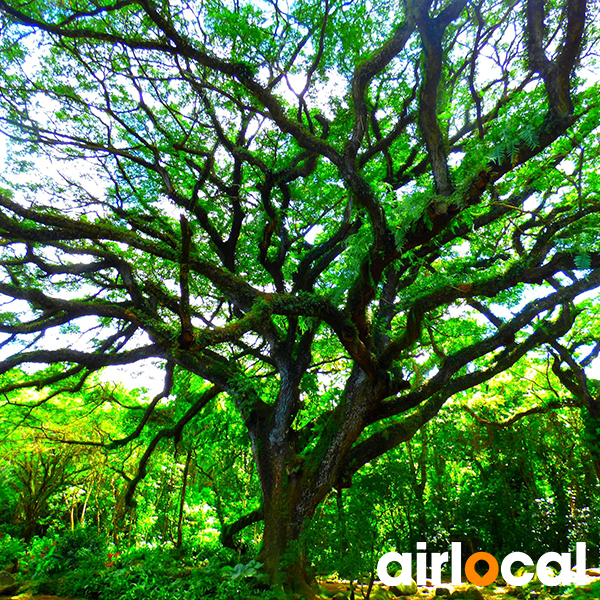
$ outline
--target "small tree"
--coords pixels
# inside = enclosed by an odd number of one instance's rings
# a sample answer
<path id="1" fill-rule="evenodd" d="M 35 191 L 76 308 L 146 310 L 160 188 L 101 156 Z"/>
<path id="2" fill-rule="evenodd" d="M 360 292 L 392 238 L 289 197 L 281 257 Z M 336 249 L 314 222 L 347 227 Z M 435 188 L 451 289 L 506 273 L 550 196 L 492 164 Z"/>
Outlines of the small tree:
<path id="1" fill-rule="evenodd" d="M 188 372 L 206 383 L 188 396 L 189 405 L 174 426 L 158 430 L 126 494 L 129 502 L 160 439 L 179 439 L 184 428 L 217 396 L 224 393 L 245 422 L 261 484 L 264 508 L 229 528 L 229 535 L 258 517 L 265 519 L 261 559 L 273 579 L 311 595 L 303 551 L 284 557 L 331 488 L 348 487 L 356 470 L 414 435 L 452 395 L 485 382 L 541 346 L 558 341 L 577 323 L 577 296 L 600 285 L 598 170 L 598 85 L 585 82 L 597 21 L 586 0 L 491 2 L 408 0 L 404 3 L 316 1 L 279 3 L 119 0 L 53 2 L 0 0 L 2 23 L 0 121 L 10 143 L 14 172 L 0 198 L 1 265 L 0 293 L 10 301 L 2 318 L 4 393 L 61 382 L 65 389 L 80 387 L 91 372 L 154 358 L 165 366 L 165 386 L 126 441 L 134 440 L 181 373 Z M 10 372 L 33 363 L 40 367 L 19 378 Z"/>

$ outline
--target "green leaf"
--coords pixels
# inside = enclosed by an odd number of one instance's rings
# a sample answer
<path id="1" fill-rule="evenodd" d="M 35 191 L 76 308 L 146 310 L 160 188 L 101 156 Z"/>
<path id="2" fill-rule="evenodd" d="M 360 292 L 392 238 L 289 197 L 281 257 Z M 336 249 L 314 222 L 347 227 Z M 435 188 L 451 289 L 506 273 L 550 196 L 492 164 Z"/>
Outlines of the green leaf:
<path id="1" fill-rule="evenodd" d="M 589 254 L 579 254 L 574 257 L 574 262 L 578 270 L 586 270 L 590 268 L 591 262 L 591 258 Z"/>

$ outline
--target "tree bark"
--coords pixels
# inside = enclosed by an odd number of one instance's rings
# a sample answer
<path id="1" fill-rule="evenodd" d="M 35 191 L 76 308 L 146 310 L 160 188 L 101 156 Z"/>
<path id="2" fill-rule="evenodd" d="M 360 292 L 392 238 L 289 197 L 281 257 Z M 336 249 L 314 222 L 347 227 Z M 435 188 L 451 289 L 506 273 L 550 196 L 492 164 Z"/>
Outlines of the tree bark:
<path id="1" fill-rule="evenodd" d="M 308 559 L 301 536 L 306 522 L 311 514 L 298 514 L 298 484 L 291 484 L 278 486 L 270 498 L 265 500 L 264 513 L 264 527 L 262 547 L 259 555 L 259 559 L 276 587 L 282 587 L 286 593 L 296 593 L 310 600 L 316 598 L 316 581 L 310 572 L 310 568 Z"/>
<path id="2" fill-rule="evenodd" d="M 300 433 L 287 429 L 278 437 L 273 434 L 274 427 L 263 427 L 250 428 L 262 489 L 264 522 L 263 543 L 259 558 L 274 584 L 289 593 L 296 593 L 309 599 L 315 598 L 316 582 L 310 571 L 310 567 L 304 544 L 303 536 L 308 522 L 321 502 L 334 487 L 349 486 L 345 478 L 346 461 L 350 450 L 364 428 L 370 406 L 378 396 L 381 384 L 369 380 L 361 371 L 356 369 L 334 414 L 324 427 L 321 443 L 305 456 L 299 455 L 294 449 L 301 443 L 297 438 Z M 291 396 L 298 396 L 298 388 L 284 390 Z"/>
<path id="3" fill-rule="evenodd" d="M 178 518 L 176 547 L 181 549 L 183 538 L 183 534 L 182 532 L 186 493 L 188 476 L 192 457 L 192 452 L 191 448 L 188 452 L 182 478 L 182 487 L 180 499 L 179 513 Z"/>

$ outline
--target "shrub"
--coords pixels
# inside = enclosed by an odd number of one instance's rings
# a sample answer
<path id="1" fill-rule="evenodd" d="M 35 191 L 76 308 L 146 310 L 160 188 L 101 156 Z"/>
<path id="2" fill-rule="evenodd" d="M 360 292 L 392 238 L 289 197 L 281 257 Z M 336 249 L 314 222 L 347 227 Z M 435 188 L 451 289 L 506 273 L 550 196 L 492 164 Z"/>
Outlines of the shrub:
<path id="1" fill-rule="evenodd" d="M 57 541 L 55 555 L 59 562 L 59 567 L 60 571 L 64 571 L 76 569 L 101 569 L 107 561 L 106 541 L 103 537 L 99 536 L 95 528 L 78 527 L 73 530 L 69 530 L 62 533 Z"/>
<path id="2" fill-rule="evenodd" d="M 85 569 L 78 569 L 78 570 L 67 573 L 60 577 L 56 583 L 56 593 L 61 596 L 72 598 L 84 598 L 92 600 L 99 600 L 103 584 L 103 574 L 95 570 Z"/>
<path id="3" fill-rule="evenodd" d="M 35 536 L 31 539 L 27 550 L 22 557 L 22 566 L 24 571 L 33 579 L 40 579 L 60 571 L 60 561 L 55 554 L 58 541 L 58 536 L 54 535 L 49 535 L 42 538 Z"/>
<path id="4" fill-rule="evenodd" d="M 7 535 L 0 539 L 0 571 L 8 565 L 16 560 L 25 550 L 25 545 L 23 541 L 18 538 Z"/>

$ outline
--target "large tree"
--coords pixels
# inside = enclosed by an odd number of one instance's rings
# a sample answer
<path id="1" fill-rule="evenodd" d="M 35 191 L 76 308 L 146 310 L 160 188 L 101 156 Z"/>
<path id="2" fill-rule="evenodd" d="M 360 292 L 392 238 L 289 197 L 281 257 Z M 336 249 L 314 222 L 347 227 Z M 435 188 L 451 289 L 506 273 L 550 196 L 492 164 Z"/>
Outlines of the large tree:
<path id="1" fill-rule="evenodd" d="M 129 503 L 159 440 L 180 437 L 184 427 L 218 395 L 225 394 L 246 424 L 262 489 L 262 510 L 231 526 L 228 537 L 256 518 L 264 518 L 262 558 L 274 581 L 288 581 L 310 595 L 300 535 L 321 501 L 335 488 L 349 486 L 356 470 L 414 435 L 455 393 L 478 386 L 548 344 L 560 357 L 561 339 L 585 318 L 577 297 L 600 285 L 598 166 L 599 85 L 589 76 L 597 34 L 594 10 L 585 0 L 511 0 L 302 1 L 99 0 L 0 0 L 1 26 L 0 121 L 13 167 L 0 195 L 1 266 L 0 293 L 5 297 L 0 391 L 8 395 L 29 387 L 79 389 L 92 372 L 154 358 L 165 366 L 165 385 L 125 444 L 139 434 L 179 376 L 188 372 L 201 379 L 180 422 L 156 435 L 126 493 Z"/>

